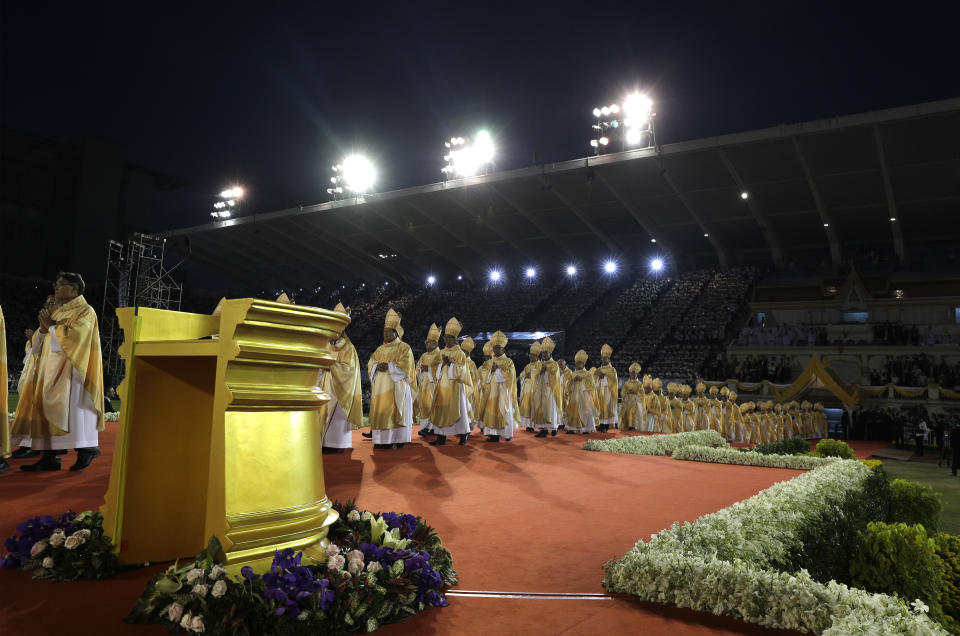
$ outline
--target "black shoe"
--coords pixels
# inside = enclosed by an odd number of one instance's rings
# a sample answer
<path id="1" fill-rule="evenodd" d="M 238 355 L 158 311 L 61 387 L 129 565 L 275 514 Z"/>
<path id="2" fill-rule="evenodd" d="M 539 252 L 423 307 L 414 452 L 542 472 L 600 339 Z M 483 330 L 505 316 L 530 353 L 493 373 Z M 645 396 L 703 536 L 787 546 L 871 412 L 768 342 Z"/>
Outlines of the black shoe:
<path id="1" fill-rule="evenodd" d="M 396 443 L 395 446 L 398 450 L 399 449 L 405 448 L 406 444 L 407 443 Z"/>
<path id="2" fill-rule="evenodd" d="M 7 473 L 10 469 L 10 467 L 6 460 L 2 458 L 0 458 L 0 474 Z"/>
<path id="3" fill-rule="evenodd" d="M 489 442 L 499 442 L 500 440 L 500 436 L 498 435 L 489 435 L 486 441 Z"/>
<path id="4" fill-rule="evenodd" d="M 417 435 L 423 437 L 428 435 L 429 434 L 427 431 L 421 429 L 420 431 L 419 429 Z"/>
<path id="5" fill-rule="evenodd" d="M 546 429 L 541 429 L 535 436 L 535 437 L 540 438 L 547 437 L 548 434 Z"/>
<path id="6" fill-rule="evenodd" d="M 372 439 L 372 432 L 364 432 L 360 434 L 362 435 L 362 437 L 370 439 L 371 437 Z"/>
<path id="7" fill-rule="evenodd" d="M 533 427 L 527 426 L 525 430 L 528 432 L 534 432 L 535 429 Z"/>
<path id="8" fill-rule="evenodd" d="M 557 434 L 557 429 L 552 429 L 550 433 L 551 436 L 556 436 Z"/>
<path id="9" fill-rule="evenodd" d="M 434 446 L 440 446 L 446 444 L 446 436 L 438 434 L 435 440 L 429 443 L 429 445 Z"/>
<path id="10" fill-rule="evenodd" d="M 41 459 L 37 462 L 33 464 L 21 465 L 20 470 L 31 472 L 40 471 L 57 471 L 61 470 L 61 459 L 52 451 L 44 451 Z"/>
<path id="11" fill-rule="evenodd" d="M 69 469 L 72 471 L 79 471 L 89 466 L 93 459 L 101 455 L 100 449 L 96 447 L 88 448 L 77 449 L 77 459 L 73 466 Z"/>
<path id="12" fill-rule="evenodd" d="M 391 449 L 393 445 L 391 444 L 374 444 L 374 449 Z"/>
<path id="13" fill-rule="evenodd" d="M 27 447 L 21 446 L 16 451 L 11 454 L 11 459 L 23 459 L 38 456 L 40 455 L 40 451 L 34 451 L 31 447 Z"/>
<path id="14" fill-rule="evenodd" d="M 458 445 L 466 445 L 468 441 L 469 435 L 470 434 L 460 434 L 459 436 L 459 440 L 460 440 Z"/>
<path id="15" fill-rule="evenodd" d="M 510 442 L 512 441 L 512 438 L 504 438 L 504 441 L 509 443 Z"/>
<path id="16" fill-rule="evenodd" d="M 575 435 L 576 433 L 576 431 L 572 430 L 567 430 L 566 433 L 571 435 Z"/>
<path id="17" fill-rule="evenodd" d="M 322 454 L 340 454 L 345 452 L 345 449 L 341 448 L 322 447 Z"/>
<path id="18" fill-rule="evenodd" d="M 566 426 L 565 424 L 560 424 L 562 425 L 559 425 L 557 430 L 563 430 L 567 427 Z"/>

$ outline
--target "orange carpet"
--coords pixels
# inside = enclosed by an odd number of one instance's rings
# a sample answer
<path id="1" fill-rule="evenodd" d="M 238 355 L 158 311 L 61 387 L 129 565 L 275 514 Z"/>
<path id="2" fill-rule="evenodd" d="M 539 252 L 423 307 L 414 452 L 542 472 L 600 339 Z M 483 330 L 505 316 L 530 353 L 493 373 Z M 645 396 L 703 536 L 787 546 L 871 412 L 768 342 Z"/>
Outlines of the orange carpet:
<path id="1" fill-rule="evenodd" d="M 437 529 L 453 555 L 462 590 L 522 593 L 603 593 L 601 565 L 675 521 L 692 520 L 796 475 L 799 471 L 676 461 L 668 458 L 588 452 L 579 448 L 588 436 L 562 434 L 542 440 L 523 432 L 511 443 L 488 444 L 475 435 L 468 446 L 430 447 L 418 440 L 403 450 L 376 450 L 356 432 L 353 452 L 325 456 L 328 497 L 337 500 L 355 499 L 362 509 L 417 513 Z M 676 636 L 688 634 L 756 634 L 771 631 L 723 617 L 622 598 L 597 600 L 560 600 L 451 597 L 449 608 L 428 610 L 410 620 L 381 629 L 383 634 L 509 634 L 550 634 L 669 633 Z M 0 634 L 57 634 L 68 628 L 75 634 L 167 634 L 159 625 L 128 625 L 120 622 L 148 582 L 164 565 L 124 573 L 109 580 L 68 583 L 34 582 L 26 572 L 0 570 Z M 18 522 L 35 515 L 99 507 L 107 485 L 116 423 L 110 423 L 101 438 L 102 456 L 81 474 L 67 471 L 75 456 L 67 455 L 60 473 L 29 474 L 17 470 L 23 460 L 10 462 L 14 470 L 0 477 L 0 536 L 10 536 Z"/>

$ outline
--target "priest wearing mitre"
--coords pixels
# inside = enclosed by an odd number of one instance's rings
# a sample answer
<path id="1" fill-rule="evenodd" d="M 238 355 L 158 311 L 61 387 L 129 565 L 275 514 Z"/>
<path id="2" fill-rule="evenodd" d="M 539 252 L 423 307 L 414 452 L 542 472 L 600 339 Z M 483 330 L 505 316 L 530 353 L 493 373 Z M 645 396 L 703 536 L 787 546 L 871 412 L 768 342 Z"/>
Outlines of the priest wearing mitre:
<path id="1" fill-rule="evenodd" d="M 601 347 L 601 365 L 593 370 L 597 391 L 598 401 L 597 428 L 602 432 L 606 432 L 612 425 L 615 429 L 618 424 L 618 393 L 619 387 L 617 371 L 611 364 L 612 349 L 607 343 Z"/>
<path id="2" fill-rule="evenodd" d="M 472 391 L 473 383 L 466 363 L 468 358 L 457 343 L 462 324 L 455 318 L 451 318 L 447 323 L 444 330 L 445 346 L 441 353 L 441 365 L 435 377 L 437 384 L 430 419 L 438 438 L 429 444 L 434 446 L 445 445 L 447 436 L 455 435 L 459 437 L 459 445 L 466 445 L 469 436 L 472 416 L 468 396 Z"/>
<path id="3" fill-rule="evenodd" d="M 519 422 L 516 373 L 512 360 L 503 353 L 508 340 L 504 333 L 498 330 L 490 339 L 492 357 L 483 364 L 480 370 L 481 381 L 485 383 L 480 418 L 483 434 L 488 436 L 487 442 L 499 442 L 501 437 L 508 442 L 512 439 L 515 425 Z"/>
<path id="4" fill-rule="evenodd" d="M 324 427 L 322 450 L 325 453 L 342 453 L 348 448 L 352 448 L 352 431 L 362 427 L 361 375 L 357 351 L 345 332 L 341 331 L 337 339 L 330 342 L 329 347 L 335 359 L 330 368 L 319 372 L 318 385 L 331 398 L 320 410 L 320 420 Z M 338 303 L 334 311 L 350 316 L 350 308 Z"/>
<path id="5" fill-rule="evenodd" d="M 493 357 L 493 346 L 490 340 L 483 345 L 482 350 L 484 361 L 478 369 L 478 384 L 476 385 L 477 393 L 477 405 L 476 416 L 479 422 L 480 414 L 485 398 L 485 393 L 488 383 L 488 378 L 490 371 L 490 367 L 485 363 Z"/>
<path id="6" fill-rule="evenodd" d="M 460 343 L 460 347 L 466 356 L 466 366 L 471 378 L 471 389 L 468 396 L 473 419 L 471 423 L 471 428 L 478 422 L 479 412 L 479 374 L 478 367 L 472 359 L 471 354 L 475 347 L 475 343 L 472 338 L 468 336 Z"/>
<path id="7" fill-rule="evenodd" d="M 371 396 L 369 418 L 375 448 L 389 448 L 393 445 L 401 449 L 410 441 L 413 421 L 413 398 L 417 389 L 416 372 L 412 350 L 402 339 L 403 330 L 400 324 L 400 315 L 391 308 L 385 317 L 384 342 L 374 352 L 368 364 L 368 372 L 371 383 Z"/>
<path id="8" fill-rule="evenodd" d="M 533 417 L 533 395 L 537 380 L 537 375 L 540 365 L 539 358 L 541 350 L 541 343 L 536 341 L 530 346 L 529 355 L 530 362 L 524 368 L 520 381 L 519 416 L 521 425 L 531 432 L 534 430 Z"/>
<path id="9" fill-rule="evenodd" d="M 555 343 L 548 335 L 540 344 L 540 359 L 535 379 L 531 409 L 533 426 L 540 431 L 537 436 L 546 436 L 548 430 L 551 435 L 555 435 L 561 423 L 563 404 L 563 391 L 561 371 L 559 364 L 551 357 L 555 347 Z"/>
<path id="10" fill-rule="evenodd" d="M 433 322 L 429 328 L 425 343 L 426 352 L 420 356 L 417 366 L 417 386 L 419 387 L 418 396 L 415 402 L 416 417 L 419 424 L 419 435 L 424 436 L 432 432 L 434 427 L 431 421 L 431 415 L 437 382 L 437 377 L 441 363 L 442 354 L 438 347 L 440 336 L 440 328 Z"/>
<path id="11" fill-rule="evenodd" d="M 596 389 L 593 373 L 584 367 L 588 359 L 588 354 L 583 350 L 579 350 L 575 355 L 575 369 L 567 380 L 567 389 L 568 399 L 566 407 L 566 425 L 568 434 L 574 434 L 578 432 L 585 434 L 596 431 Z"/>
<path id="12" fill-rule="evenodd" d="M 43 418 L 34 421 L 31 428 L 32 448 L 43 453 L 41 460 L 34 464 L 21 466 L 22 471 L 60 470 L 58 450 L 77 449 L 77 460 L 70 470 L 80 470 L 88 466 L 95 457 L 99 456 L 98 435 L 104 428 L 102 360 L 97 315 L 83 297 L 85 283 L 79 274 L 62 271 L 57 278 L 54 287 L 58 307 L 51 313 L 45 308 L 39 314 L 40 328 L 49 335 L 44 341 L 44 363 L 41 399 Z"/>

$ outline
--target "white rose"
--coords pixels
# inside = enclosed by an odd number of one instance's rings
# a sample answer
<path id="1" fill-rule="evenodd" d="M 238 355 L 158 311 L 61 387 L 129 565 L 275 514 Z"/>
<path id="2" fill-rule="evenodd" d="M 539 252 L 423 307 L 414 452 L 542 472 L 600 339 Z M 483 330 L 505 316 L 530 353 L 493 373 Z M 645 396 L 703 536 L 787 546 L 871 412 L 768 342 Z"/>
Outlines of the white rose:
<path id="1" fill-rule="evenodd" d="M 358 561 L 362 563 L 364 561 L 365 557 L 363 552 L 359 550 L 351 550 L 347 555 L 347 560 L 350 562 Z"/>
<path id="2" fill-rule="evenodd" d="M 87 529 L 82 529 L 78 531 L 74 533 L 74 534 L 79 536 L 85 540 L 89 538 L 91 535 L 91 530 Z"/>
<path id="3" fill-rule="evenodd" d="M 226 581 L 221 579 L 216 582 L 213 586 L 211 593 L 214 598 L 220 598 L 226 593 L 227 589 L 227 585 Z"/>
<path id="4" fill-rule="evenodd" d="M 208 592 L 208 586 L 205 584 L 198 584 L 193 586 L 192 591 L 193 594 L 202 598 L 206 596 Z"/>
<path id="5" fill-rule="evenodd" d="M 348 568 L 349 573 L 353 574 L 357 574 L 363 571 L 364 566 L 363 562 L 354 561 L 350 561 Z"/>
<path id="6" fill-rule="evenodd" d="M 375 561 L 371 561 L 371 562 L 367 564 L 366 570 L 369 572 L 376 572 L 382 570 L 382 566 L 379 562 Z"/>
<path id="7" fill-rule="evenodd" d="M 83 543 L 82 539 L 75 536 L 71 536 L 66 539 L 64 544 L 66 549 L 70 550 L 74 549 Z"/>
<path id="8" fill-rule="evenodd" d="M 51 557 L 47 557 L 43 559 L 42 563 L 42 567 L 45 568 L 50 569 L 54 567 L 54 559 Z"/>
<path id="9" fill-rule="evenodd" d="M 51 546 L 58 547 L 63 544 L 66 538 L 62 530 L 56 530 L 51 536 L 49 541 Z"/>
<path id="10" fill-rule="evenodd" d="M 48 545 L 47 541 L 42 540 L 35 543 L 31 548 L 30 553 L 31 557 L 35 557 L 45 551 Z"/>
<path id="11" fill-rule="evenodd" d="M 175 602 L 170 605 L 167 610 L 168 619 L 174 623 L 178 623 L 183 615 L 184 607 L 180 604 Z"/>
<path id="12" fill-rule="evenodd" d="M 192 617 L 190 613 L 185 613 L 180 621 L 180 625 L 183 629 L 188 630 L 191 628 Z"/>
<path id="13" fill-rule="evenodd" d="M 198 633 L 203 633 L 205 630 L 204 622 L 202 616 L 197 616 L 192 619 L 190 628 L 193 632 Z"/>
<path id="14" fill-rule="evenodd" d="M 327 568 L 330 570 L 341 570 L 345 563 L 345 558 L 341 555 L 333 555 L 328 558 Z"/>
<path id="15" fill-rule="evenodd" d="M 366 521 L 368 521 L 374 517 L 370 511 L 364 511 L 361 516 L 361 520 Z"/>
<path id="16" fill-rule="evenodd" d="M 340 549 L 338 545 L 334 544 L 330 544 L 326 549 L 327 556 L 334 556 L 340 554 Z"/>
<path id="17" fill-rule="evenodd" d="M 354 509 L 349 512 L 347 516 L 347 519 L 352 522 L 359 521 L 361 517 L 358 510 Z"/>
<path id="18" fill-rule="evenodd" d="M 199 568 L 194 568 L 187 572 L 186 577 L 187 583 L 192 585 L 198 580 L 203 578 L 204 574 L 203 570 Z"/>
<path id="19" fill-rule="evenodd" d="M 226 572 L 225 569 L 218 565 L 215 565 L 212 569 L 208 576 L 209 580 L 215 580 L 219 579 L 224 576 Z"/>

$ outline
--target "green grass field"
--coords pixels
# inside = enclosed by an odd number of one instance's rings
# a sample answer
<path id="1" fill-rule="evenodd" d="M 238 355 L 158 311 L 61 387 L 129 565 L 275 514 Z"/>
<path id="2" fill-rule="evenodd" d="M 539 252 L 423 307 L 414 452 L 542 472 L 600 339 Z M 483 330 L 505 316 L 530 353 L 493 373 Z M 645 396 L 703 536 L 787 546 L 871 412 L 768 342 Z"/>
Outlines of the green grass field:
<path id="1" fill-rule="evenodd" d="M 950 534 L 960 534 L 960 477 L 953 477 L 951 470 L 947 467 L 938 467 L 934 464 L 908 461 L 884 460 L 883 467 L 890 479 L 900 478 L 922 483 L 930 486 L 942 495 L 944 505 L 941 530 Z"/>

